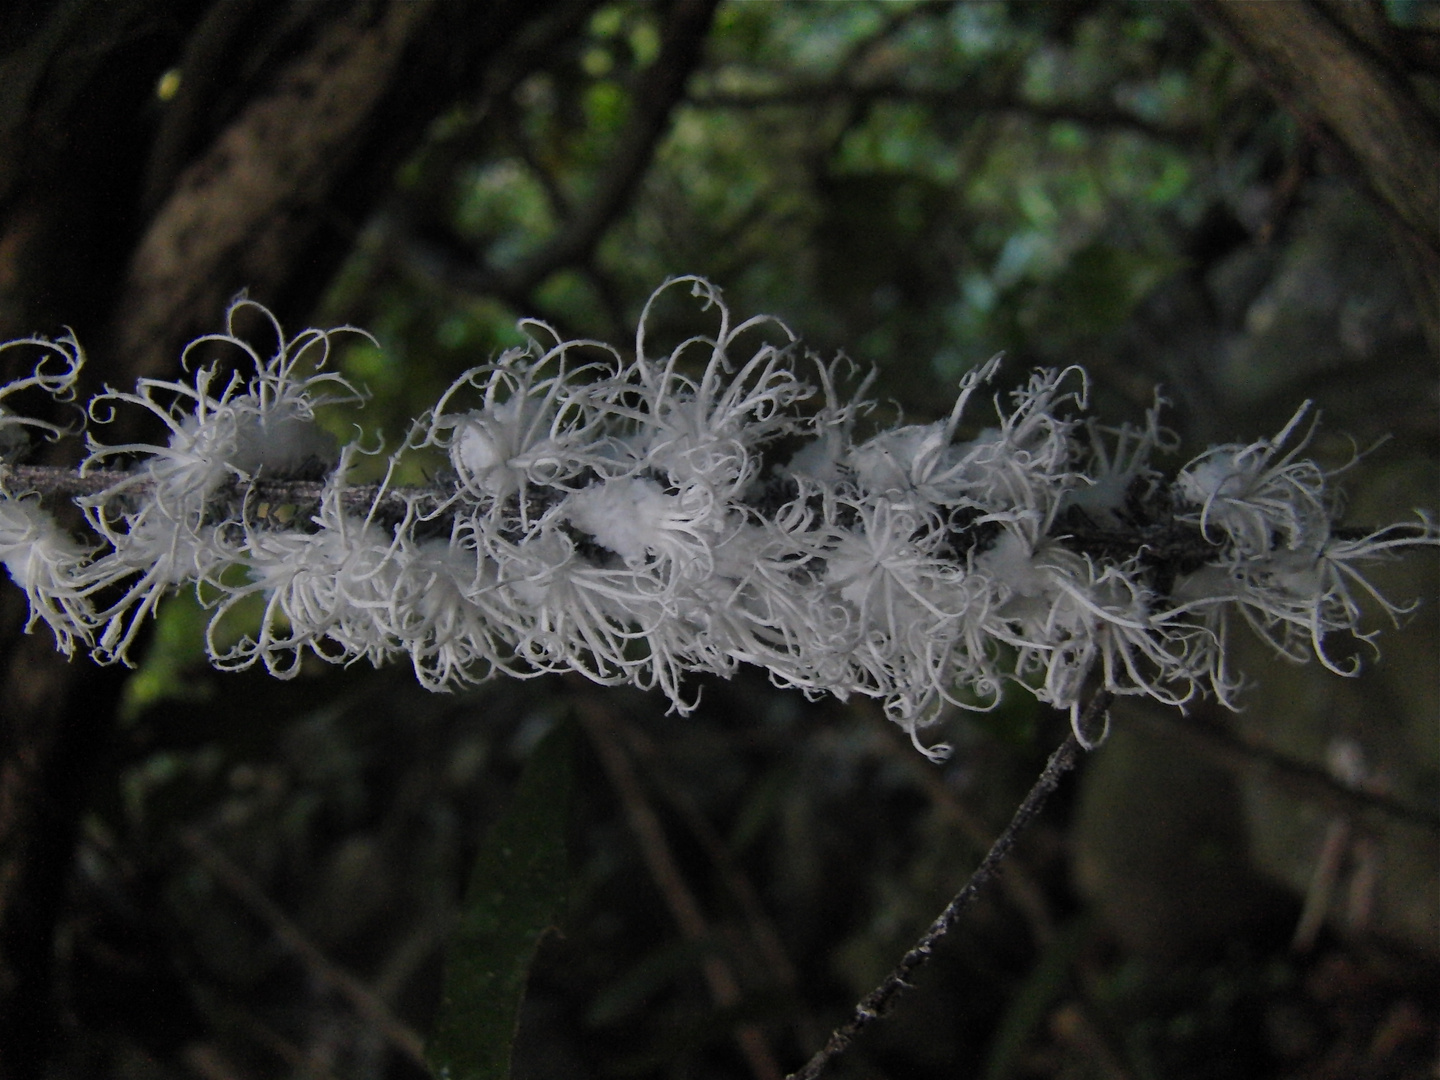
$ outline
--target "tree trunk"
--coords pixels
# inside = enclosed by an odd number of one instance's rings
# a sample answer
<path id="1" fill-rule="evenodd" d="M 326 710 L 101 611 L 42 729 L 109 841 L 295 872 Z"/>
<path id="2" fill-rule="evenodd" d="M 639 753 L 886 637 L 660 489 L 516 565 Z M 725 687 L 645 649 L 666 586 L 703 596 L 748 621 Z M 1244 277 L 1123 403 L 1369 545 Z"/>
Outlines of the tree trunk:
<path id="1" fill-rule="evenodd" d="M 1408 34 L 1389 23 L 1380 4 L 1350 0 L 1277 0 L 1267 3 L 1240 3 L 1223 0 L 1193 0 L 1202 18 L 1252 64 L 1283 105 L 1323 143 L 1338 151 L 1392 220 L 1431 350 L 1440 355 L 1440 157 L 1440 120 L 1418 92 L 1415 79 L 1440 77 L 1435 57 L 1411 45 Z"/>

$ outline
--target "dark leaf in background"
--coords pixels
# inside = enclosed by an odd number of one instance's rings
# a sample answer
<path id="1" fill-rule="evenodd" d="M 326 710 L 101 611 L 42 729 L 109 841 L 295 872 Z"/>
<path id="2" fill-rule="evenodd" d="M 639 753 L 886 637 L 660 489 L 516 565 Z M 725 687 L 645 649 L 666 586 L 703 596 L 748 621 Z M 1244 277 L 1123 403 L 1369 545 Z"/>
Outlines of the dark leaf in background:
<path id="1" fill-rule="evenodd" d="M 491 830 L 474 866 L 460 923 L 449 944 L 441 1010 L 426 1053 L 440 1075 L 455 1080 L 508 1080 L 512 1046 L 529 969 L 542 936 L 555 927 L 565 905 L 569 881 L 566 836 L 573 768 L 572 726 L 560 721 L 536 745 L 508 809 Z"/>

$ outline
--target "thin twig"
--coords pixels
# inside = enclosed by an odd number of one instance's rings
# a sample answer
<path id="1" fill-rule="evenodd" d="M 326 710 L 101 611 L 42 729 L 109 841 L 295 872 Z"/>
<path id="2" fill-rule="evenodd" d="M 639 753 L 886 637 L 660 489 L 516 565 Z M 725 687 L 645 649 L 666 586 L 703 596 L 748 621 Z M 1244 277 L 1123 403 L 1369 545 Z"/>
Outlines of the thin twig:
<path id="1" fill-rule="evenodd" d="M 914 753 L 907 736 L 897 725 L 885 720 L 883 735 L 875 740 L 896 767 L 903 768 L 928 797 L 934 810 L 957 826 L 967 841 L 983 851 L 991 838 L 989 826 L 963 802 L 945 781 L 940 770 L 935 769 L 928 760 Z M 1039 884 L 1018 859 L 1012 859 L 1008 873 L 999 879 L 998 886 L 1027 922 L 1033 939 L 1042 949 L 1056 939 L 1056 922 Z"/>
<path id="2" fill-rule="evenodd" d="M 859 1033 L 887 1013 L 900 994 L 911 986 L 912 976 L 931 959 L 938 944 L 995 876 L 1022 831 L 1036 818 L 1064 775 L 1073 768 L 1081 747 L 1073 731 L 1052 754 L 1040 776 L 1027 794 L 1009 823 L 964 886 L 889 975 L 856 1006 L 850 1018 L 833 1031 L 825 1046 L 787 1080 L 816 1080 L 832 1060 L 842 1055 Z M 1091 729 L 1108 708 L 1114 695 L 1102 691 L 1094 696 L 1086 709 L 1079 727 Z"/>
<path id="3" fill-rule="evenodd" d="M 1297 798 L 1315 801 L 1338 813 L 1376 815 L 1435 833 L 1440 831 L 1440 815 L 1435 810 L 1411 803 L 1385 792 L 1347 784 L 1323 767 L 1285 755 L 1251 736 L 1242 737 L 1219 722 L 1207 722 L 1201 717 L 1171 716 L 1168 711 L 1136 709 L 1128 723 L 1141 725 L 1170 739 L 1177 739 L 1192 751 L 1242 777 L 1252 776 Z"/>
<path id="4" fill-rule="evenodd" d="M 3 465 L 0 469 L 0 490 L 65 498 L 85 499 L 99 496 L 116 487 L 127 497 L 142 497 L 152 491 L 156 483 L 139 472 L 111 469 L 79 470 L 39 465 Z M 320 505 L 329 485 L 324 481 L 265 476 L 243 477 L 236 476 L 210 494 L 215 501 L 233 500 L 234 504 L 296 506 L 310 510 Z M 338 494 L 341 507 L 349 514 L 360 516 L 370 513 L 398 518 L 403 517 L 408 499 L 423 512 L 433 512 L 448 494 L 431 488 L 388 486 L 378 483 L 346 485 Z"/>

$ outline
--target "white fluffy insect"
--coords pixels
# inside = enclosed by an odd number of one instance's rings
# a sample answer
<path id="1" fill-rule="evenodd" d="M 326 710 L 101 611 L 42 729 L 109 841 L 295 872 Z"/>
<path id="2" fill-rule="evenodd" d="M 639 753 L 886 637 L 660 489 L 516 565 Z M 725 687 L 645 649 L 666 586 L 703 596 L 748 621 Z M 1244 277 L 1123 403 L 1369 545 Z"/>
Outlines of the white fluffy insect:
<path id="1" fill-rule="evenodd" d="M 423 685 L 439 690 L 505 673 L 576 670 L 601 683 L 659 688 L 682 713 L 695 704 L 687 677 L 756 665 L 804 693 L 875 697 L 929 755 L 918 735 L 946 701 L 971 710 L 993 708 L 1008 683 L 1078 717 L 1095 689 L 1182 704 L 1200 693 L 1233 700 L 1224 647 L 1231 621 L 1245 621 L 1286 656 L 1327 658 L 1325 637 L 1341 630 L 1362 636 L 1362 601 L 1399 614 L 1363 577 L 1365 564 L 1438 538 L 1428 519 L 1357 534 L 1337 529 L 1333 475 L 1305 457 L 1304 407 L 1274 439 L 1207 450 L 1166 482 L 1151 456 L 1172 446 L 1152 408 L 1143 427 L 1104 427 L 1085 419 L 1088 383 L 1080 368 L 1041 372 L 984 411 L 981 392 L 999 368 L 993 360 L 967 375 L 945 420 L 856 436 L 868 382 L 846 397 L 839 363 L 819 361 L 776 319 L 732 320 L 718 289 L 696 277 L 664 284 L 644 310 L 631 352 L 593 341 L 566 341 L 543 323 L 521 323 L 530 342 L 464 374 L 415 425 L 381 484 L 359 491 L 348 480 L 359 447 L 337 448 L 316 422 L 316 408 L 360 395 L 327 366 L 334 331 L 308 330 L 289 340 L 270 319 L 277 350 L 267 358 L 235 333 L 236 303 L 226 333 L 198 340 L 238 348 L 246 369 L 227 376 L 205 364 L 186 381 L 142 380 L 135 392 L 109 391 L 90 403 L 87 471 L 128 461 L 129 471 L 81 499 L 94 547 L 68 537 L 10 471 L 0 474 L 0 557 L 65 652 L 85 644 L 99 660 L 126 660 L 138 628 L 168 591 L 189 584 L 212 612 L 208 644 L 216 665 L 292 675 L 306 650 L 336 663 L 408 657 Z M 648 330 L 657 298 L 686 289 L 715 327 L 657 355 Z M 312 508 L 288 526 L 252 513 L 247 486 L 324 475 L 323 490 L 293 499 Z M 0 390 L 0 402 L 25 388 L 66 395 L 83 358 L 73 339 L 26 339 L 62 361 Z M 170 431 L 165 445 L 100 443 L 93 427 L 119 408 L 145 409 Z M 438 453 L 449 463 L 434 489 L 399 489 L 388 480 L 406 455 Z M 220 634 L 254 597 L 264 614 L 237 643 Z M 17 416 L 0 405 L 0 433 L 57 428 Z"/>

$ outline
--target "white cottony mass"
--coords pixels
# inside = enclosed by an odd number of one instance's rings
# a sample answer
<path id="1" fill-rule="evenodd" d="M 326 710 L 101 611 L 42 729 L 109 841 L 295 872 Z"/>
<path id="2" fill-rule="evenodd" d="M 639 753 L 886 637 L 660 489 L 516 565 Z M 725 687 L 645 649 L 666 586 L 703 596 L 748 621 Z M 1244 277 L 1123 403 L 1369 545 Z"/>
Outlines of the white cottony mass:
<path id="1" fill-rule="evenodd" d="M 804 693 L 873 696 L 916 738 L 944 702 L 985 710 L 1014 682 L 1078 719 L 1083 700 L 1099 689 L 1180 704 L 1207 692 L 1228 703 L 1236 687 L 1224 658 L 1229 623 L 1240 618 L 1288 657 L 1326 656 L 1328 633 L 1361 633 L 1362 597 L 1399 614 L 1361 575 L 1365 563 L 1438 538 L 1428 519 L 1361 532 L 1339 528 L 1330 474 L 1305 457 L 1304 407 L 1276 438 L 1210 449 L 1169 478 L 1150 459 L 1170 444 L 1153 408 L 1143 427 L 1106 428 L 1084 417 L 1088 388 L 1083 370 L 1039 371 L 1014 393 L 985 402 L 996 360 L 967 375 L 948 419 L 857 437 L 868 383 L 844 396 L 841 367 L 806 353 L 787 327 L 768 317 L 733 323 L 716 287 L 684 277 L 659 290 L 688 289 L 715 329 L 652 356 L 644 311 L 632 353 L 593 341 L 564 341 L 545 324 L 522 323 L 530 342 L 464 374 L 414 426 L 387 474 L 408 454 L 443 454 L 448 463 L 428 489 L 349 483 L 358 445 L 338 449 L 314 420 L 317 405 L 359 397 L 326 365 L 334 331 L 305 330 L 266 358 L 234 333 L 234 306 L 228 333 L 200 339 L 237 346 L 247 367 L 230 375 L 204 365 L 185 382 L 142 381 L 135 393 L 108 392 L 90 403 L 78 501 L 92 534 L 82 543 L 55 524 L 43 470 L 18 468 L 27 429 L 62 432 L 9 409 L 19 391 L 70 394 L 83 356 L 73 338 L 13 342 L 48 353 L 32 375 L 0 391 L 0 559 L 66 653 L 82 645 L 101 661 L 125 661 L 138 629 L 168 591 L 191 586 L 212 614 L 207 643 L 215 665 L 293 675 L 306 650 L 334 663 L 408 656 L 422 684 L 437 691 L 503 673 L 576 670 L 601 683 L 660 688 L 681 713 L 694 705 L 689 673 L 731 674 L 743 662 Z M 139 407 L 167 425 L 166 445 L 106 445 L 98 439 L 114 410 Z M 263 613 L 238 642 L 216 629 L 253 597 Z M 255 486 L 265 483 L 267 504 L 289 503 L 294 516 L 258 512 Z"/>

